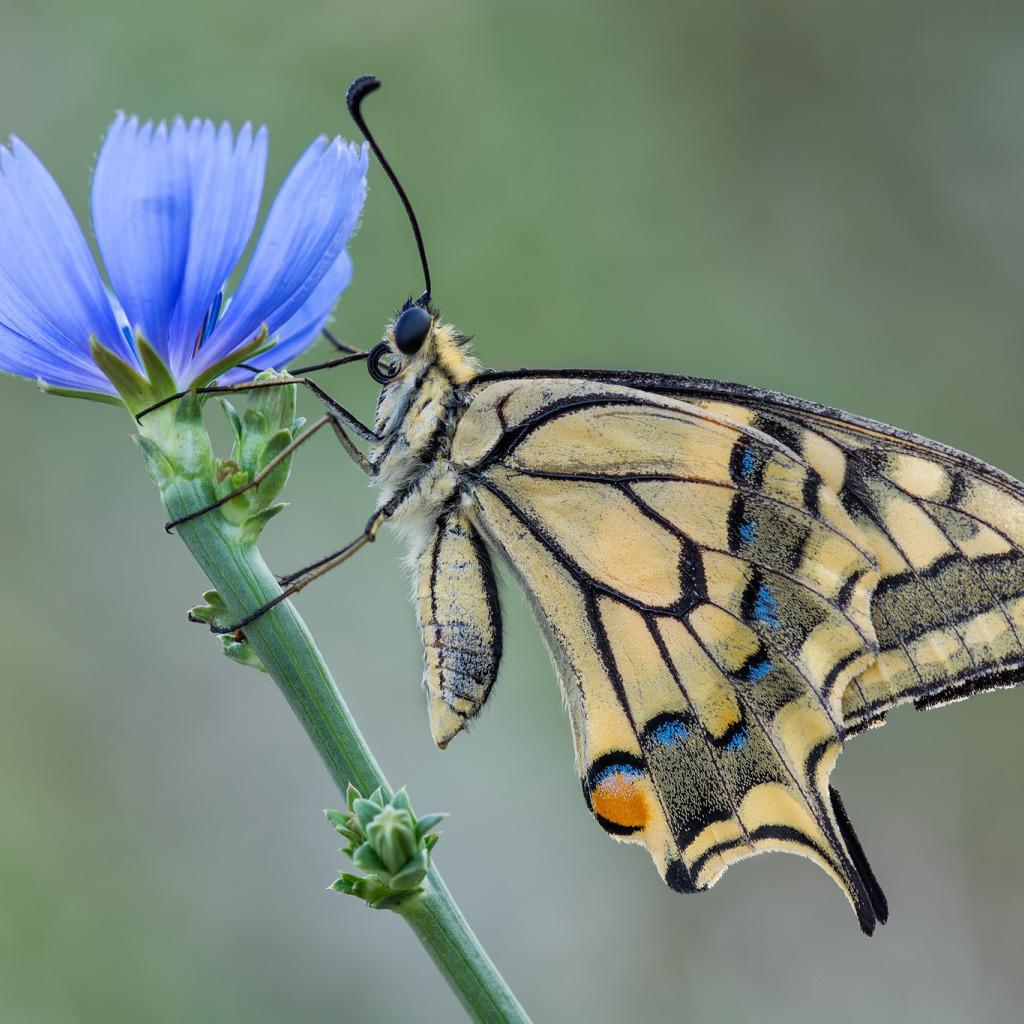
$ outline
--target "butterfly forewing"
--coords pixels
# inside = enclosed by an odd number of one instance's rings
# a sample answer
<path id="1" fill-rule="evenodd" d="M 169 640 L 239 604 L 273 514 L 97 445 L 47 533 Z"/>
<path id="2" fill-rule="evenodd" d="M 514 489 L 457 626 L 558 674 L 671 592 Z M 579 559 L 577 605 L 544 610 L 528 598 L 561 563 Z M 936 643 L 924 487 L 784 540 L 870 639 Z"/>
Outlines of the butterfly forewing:
<path id="1" fill-rule="evenodd" d="M 880 578 L 872 599 L 872 616 L 880 648 L 876 661 L 851 683 L 843 698 L 843 715 L 849 733 L 880 723 L 893 706 L 909 700 L 922 707 L 946 703 L 992 687 L 1015 685 L 1024 673 L 1024 489 L 1019 482 L 975 459 L 931 441 L 879 424 L 775 395 L 778 405 L 760 398 L 750 406 L 731 405 L 731 415 L 747 419 L 761 429 L 785 436 L 810 463 L 829 473 L 842 504 L 870 544 L 879 564 Z M 711 407 L 730 409 L 719 401 Z"/>

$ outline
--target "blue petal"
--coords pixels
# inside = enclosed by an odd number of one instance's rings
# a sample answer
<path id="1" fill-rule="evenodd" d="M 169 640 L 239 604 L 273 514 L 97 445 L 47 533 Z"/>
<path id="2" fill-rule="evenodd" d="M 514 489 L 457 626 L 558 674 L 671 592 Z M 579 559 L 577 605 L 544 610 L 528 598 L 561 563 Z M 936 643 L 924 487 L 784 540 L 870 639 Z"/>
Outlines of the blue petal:
<path id="1" fill-rule="evenodd" d="M 62 374 L 74 380 L 74 387 L 110 393 L 111 387 L 90 358 L 89 335 L 95 335 L 102 344 L 133 365 L 138 365 L 134 352 L 120 333 L 107 293 L 86 241 L 62 193 L 39 159 L 19 139 L 11 138 L 10 148 L 0 147 L 0 292 L 0 323 L 4 328 L 4 348 L 0 350 L 0 368 L 33 377 L 42 374 L 55 383 Z"/>
<path id="2" fill-rule="evenodd" d="M 268 141 L 266 128 L 262 127 L 254 134 L 249 123 L 243 126 L 235 143 L 230 124 L 224 123 L 217 130 L 212 122 L 194 120 L 188 130 L 189 171 L 191 186 L 191 212 L 187 261 L 181 290 L 170 328 L 170 366 L 176 378 L 185 382 L 196 376 L 187 370 L 196 350 L 196 344 L 204 328 L 212 307 L 250 238 L 257 218 L 264 181 Z"/>
<path id="3" fill-rule="evenodd" d="M 271 335 L 280 329 L 303 305 L 322 278 L 333 267 L 356 226 L 365 196 L 365 177 L 368 163 L 367 148 L 319 138 L 308 148 L 291 171 L 274 202 L 248 268 L 231 303 L 206 344 L 192 372 L 208 366 L 256 336 L 265 322 Z"/>
<path id="4" fill-rule="evenodd" d="M 99 154 L 93 180 L 91 202 L 96 239 L 112 285 L 132 327 L 140 331 L 167 363 L 170 319 L 183 284 L 188 249 L 191 208 L 188 132 L 182 119 L 176 119 L 169 130 L 164 122 L 154 127 L 150 121 L 140 127 L 137 118 L 126 119 L 121 113 L 111 126 Z"/>
<path id="5" fill-rule="evenodd" d="M 303 305 L 280 329 L 278 343 L 271 349 L 254 358 L 246 360 L 246 364 L 261 369 L 282 368 L 304 351 L 316 338 L 326 323 L 339 296 L 350 282 L 352 274 L 352 263 L 347 251 L 343 251 L 331 269 L 321 280 Z M 222 376 L 221 383 L 234 383 L 251 379 L 253 375 L 250 371 L 235 369 Z"/>
<path id="6" fill-rule="evenodd" d="M 98 392 L 113 395 L 117 394 L 114 387 L 90 360 L 90 365 L 71 363 L 50 345 L 34 342 L 0 324 L 0 370 L 42 381 L 52 386 L 80 391 Z"/>

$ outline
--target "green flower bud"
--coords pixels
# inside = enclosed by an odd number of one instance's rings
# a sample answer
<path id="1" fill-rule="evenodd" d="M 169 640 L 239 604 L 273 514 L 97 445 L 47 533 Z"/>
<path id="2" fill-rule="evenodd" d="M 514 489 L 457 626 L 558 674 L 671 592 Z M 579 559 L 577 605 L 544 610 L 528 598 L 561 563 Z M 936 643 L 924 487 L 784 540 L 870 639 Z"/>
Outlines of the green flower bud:
<path id="1" fill-rule="evenodd" d="M 330 886 L 335 890 L 357 896 L 374 907 L 392 909 L 421 891 L 420 886 L 430 867 L 430 852 L 440 836 L 429 833 L 445 815 L 433 814 L 417 819 L 404 788 L 386 801 L 379 790 L 365 799 L 351 786 L 347 794 L 348 812 L 326 811 L 326 816 L 336 830 L 349 841 L 343 850 L 358 868 L 367 873 L 365 878 L 344 873 Z"/>

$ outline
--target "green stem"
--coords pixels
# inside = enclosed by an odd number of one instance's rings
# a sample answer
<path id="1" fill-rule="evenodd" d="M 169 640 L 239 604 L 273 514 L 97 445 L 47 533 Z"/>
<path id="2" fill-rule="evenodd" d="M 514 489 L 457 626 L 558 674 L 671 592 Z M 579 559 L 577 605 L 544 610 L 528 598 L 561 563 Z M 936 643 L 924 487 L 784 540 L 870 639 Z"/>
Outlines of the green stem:
<path id="1" fill-rule="evenodd" d="M 343 797 L 350 783 L 366 796 L 379 787 L 388 798 L 393 793 L 352 718 L 306 626 L 287 600 L 245 627 L 245 635 L 301 723 Z M 485 1022 L 530 1022 L 528 1017 L 478 941 L 435 868 L 424 879 L 422 895 L 397 907 L 473 1020 Z M 176 530 L 233 614 L 241 619 L 279 594 L 281 589 L 253 543 L 239 544 L 237 531 L 218 511 L 183 523 Z M 210 485 L 200 478 L 177 476 L 161 489 L 168 514 L 174 519 L 205 508 L 213 500 Z"/>

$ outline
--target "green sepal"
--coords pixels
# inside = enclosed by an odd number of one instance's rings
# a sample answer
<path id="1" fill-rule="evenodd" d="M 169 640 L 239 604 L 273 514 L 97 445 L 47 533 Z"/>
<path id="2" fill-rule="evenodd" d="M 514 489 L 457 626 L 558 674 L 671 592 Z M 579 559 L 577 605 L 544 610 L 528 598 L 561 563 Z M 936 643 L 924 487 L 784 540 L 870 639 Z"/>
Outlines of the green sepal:
<path id="1" fill-rule="evenodd" d="M 386 865 L 367 841 L 353 851 L 350 858 L 355 866 L 361 870 L 382 876 L 388 873 L 388 869 Z"/>
<path id="2" fill-rule="evenodd" d="M 416 856 L 418 839 L 416 835 L 416 821 L 407 809 L 392 805 L 384 806 L 366 828 L 368 843 L 373 849 L 388 872 L 395 874 L 403 870 L 404 866 Z M 378 870 L 360 865 L 369 870 Z"/>
<path id="3" fill-rule="evenodd" d="M 393 874 L 389 881 L 390 887 L 394 890 L 401 892 L 409 891 L 418 887 L 425 877 L 430 868 L 429 852 L 424 847 L 411 857 L 401 869 Z"/>
<path id="4" fill-rule="evenodd" d="M 267 441 L 270 430 L 267 418 L 261 410 L 248 406 L 242 414 L 242 429 L 241 434 L 232 454 L 238 465 L 252 477 L 260 468 L 260 454 Z"/>
<path id="5" fill-rule="evenodd" d="M 276 342 L 269 337 L 265 323 L 257 335 L 249 343 L 232 351 L 222 359 L 198 376 L 189 384 L 190 388 L 204 387 L 212 383 L 222 374 L 253 357 L 275 346 Z"/>
<path id="6" fill-rule="evenodd" d="M 124 404 L 132 414 L 136 415 L 164 398 L 168 398 L 178 393 L 178 386 L 169 370 L 149 343 L 138 334 L 135 342 L 146 375 L 141 374 L 136 368 L 103 346 L 93 334 L 89 340 L 92 358 L 99 368 L 115 387 Z"/>
<path id="7" fill-rule="evenodd" d="M 431 814 L 417 820 L 416 826 L 418 835 L 422 837 L 429 832 L 448 815 L 442 813 Z"/>
<path id="8" fill-rule="evenodd" d="M 328 820 L 338 833 L 350 840 L 357 838 L 361 841 L 362 837 L 359 833 L 353 832 L 348 826 L 349 815 L 347 813 L 329 809 L 324 811 L 324 813 Z"/>
<path id="9" fill-rule="evenodd" d="M 154 476 L 166 506 L 171 488 L 182 486 L 184 481 L 202 480 L 210 482 L 210 500 L 212 500 L 216 476 L 216 464 L 209 436 L 202 418 L 203 397 L 188 391 L 172 403 L 168 403 L 148 413 L 138 421 L 139 434 L 159 450 L 161 457 L 161 465 L 171 466 L 172 476 Z"/>
<path id="10" fill-rule="evenodd" d="M 365 835 L 367 827 L 381 810 L 384 804 L 372 796 L 368 799 L 364 798 L 358 798 L 353 802 L 352 811 L 362 830 Z M 379 789 L 374 795 L 380 794 Z"/>
<path id="11" fill-rule="evenodd" d="M 124 408 L 125 404 L 120 397 L 100 392 L 87 391 L 69 388 L 64 388 L 49 384 L 41 378 L 36 378 L 36 384 L 38 389 L 44 393 L 56 396 L 75 398 L 113 405 Z"/>
<path id="12" fill-rule="evenodd" d="M 168 368 L 153 348 L 141 335 L 136 335 L 136 342 L 146 375 L 149 387 L 156 396 L 154 400 L 176 394 L 179 390 L 178 386 Z"/>
<path id="13" fill-rule="evenodd" d="M 95 336 L 90 336 L 90 351 L 94 362 L 115 387 L 130 412 L 135 415 L 166 396 L 155 394 L 149 382 L 132 366 L 109 350 L 102 346 Z M 167 394 L 174 394 L 174 388 Z"/>

